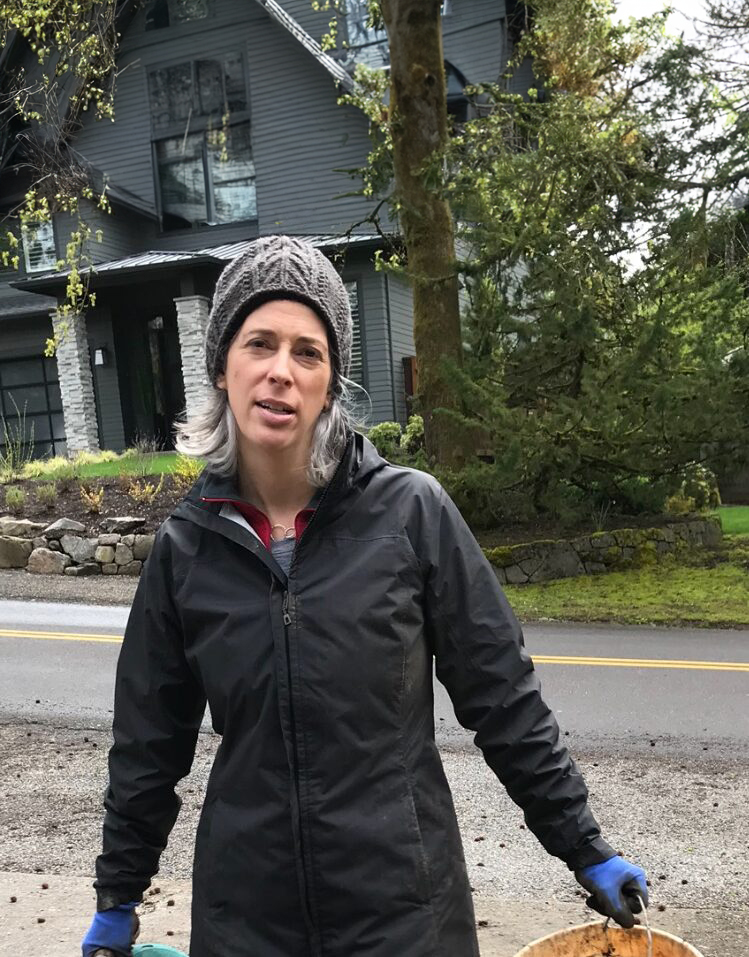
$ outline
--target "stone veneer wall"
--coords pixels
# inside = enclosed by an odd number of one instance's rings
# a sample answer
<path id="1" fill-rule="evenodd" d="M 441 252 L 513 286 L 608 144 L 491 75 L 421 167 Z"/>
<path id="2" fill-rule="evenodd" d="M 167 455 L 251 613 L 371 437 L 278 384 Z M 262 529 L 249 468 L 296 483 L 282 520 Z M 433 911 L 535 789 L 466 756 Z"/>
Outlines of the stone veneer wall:
<path id="1" fill-rule="evenodd" d="M 204 403 L 210 392 L 205 362 L 204 344 L 210 309 L 210 302 L 205 296 L 196 295 L 175 298 L 185 397 L 187 417 L 194 415 Z"/>
<path id="2" fill-rule="evenodd" d="M 53 327 L 58 340 L 56 354 L 65 430 L 68 455 L 81 451 L 95 452 L 99 450 L 99 437 L 85 316 L 73 315 L 59 319 L 53 313 Z"/>
<path id="3" fill-rule="evenodd" d="M 695 547 L 714 547 L 722 541 L 722 530 L 719 520 L 706 518 L 699 520 L 676 522 L 653 528 L 628 528 L 596 533 L 566 541 L 540 541 L 485 550 L 485 554 L 493 566 L 500 584 L 528 584 L 549 580 L 589 575 L 655 563 L 665 555 L 677 553 L 681 549 Z"/>

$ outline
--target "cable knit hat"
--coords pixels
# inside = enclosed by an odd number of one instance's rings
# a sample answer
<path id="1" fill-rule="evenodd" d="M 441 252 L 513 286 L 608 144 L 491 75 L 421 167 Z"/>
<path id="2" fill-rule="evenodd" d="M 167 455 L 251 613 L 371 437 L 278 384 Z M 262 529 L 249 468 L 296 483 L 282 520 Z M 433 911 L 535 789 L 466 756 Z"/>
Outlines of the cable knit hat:
<path id="1" fill-rule="evenodd" d="M 336 374 L 347 376 L 350 368 L 352 343 L 352 319 L 348 295 L 340 276 L 325 255 L 309 243 L 295 237 L 277 235 L 264 237 L 254 241 L 246 251 L 231 261 L 223 270 L 216 285 L 206 336 L 205 353 L 208 376 L 214 386 L 225 368 L 227 350 L 234 336 L 250 312 L 267 301 L 284 298 L 300 301 L 314 310 L 325 323 L 330 341 L 332 363 Z"/>

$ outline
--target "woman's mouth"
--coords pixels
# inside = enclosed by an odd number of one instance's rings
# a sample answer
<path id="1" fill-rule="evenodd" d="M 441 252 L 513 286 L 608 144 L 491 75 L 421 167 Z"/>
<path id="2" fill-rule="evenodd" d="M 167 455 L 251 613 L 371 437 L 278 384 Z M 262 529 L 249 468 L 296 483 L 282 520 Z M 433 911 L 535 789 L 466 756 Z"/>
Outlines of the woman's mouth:
<path id="1" fill-rule="evenodd" d="M 268 417 L 278 418 L 279 419 L 292 417 L 295 411 L 284 403 L 280 402 L 260 401 L 255 404 L 266 413 Z"/>

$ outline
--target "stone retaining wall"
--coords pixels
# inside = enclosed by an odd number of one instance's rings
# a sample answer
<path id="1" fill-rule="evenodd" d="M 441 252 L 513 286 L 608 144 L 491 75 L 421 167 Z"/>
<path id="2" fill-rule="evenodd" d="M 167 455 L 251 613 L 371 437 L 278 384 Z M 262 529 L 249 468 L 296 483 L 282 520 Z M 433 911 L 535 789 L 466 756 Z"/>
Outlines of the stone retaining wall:
<path id="1" fill-rule="evenodd" d="M 596 533 L 566 541 L 541 541 L 484 550 L 501 584 L 528 584 L 549 580 L 595 574 L 656 563 L 665 555 L 677 553 L 685 548 L 700 547 L 715 547 L 722 539 L 722 529 L 718 519 L 706 518 L 698 520 L 675 522 L 656 528 L 628 528 Z"/>
<path id="2" fill-rule="evenodd" d="M 584 536 L 568 541 L 539 541 L 484 550 L 501 584 L 522 584 L 594 574 L 657 562 L 662 556 L 675 553 L 684 548 L 717 546 L 723 537 L 719 520 L 707 519 L 670 523 L 661 527 L 641 529 L 626 528 Z M 144 519 L 128 516 L 101 520 L 101 533 L 93 533 L 80 523 L 63 518 L 47 526 L 27 520 L 0 516 L 0 568 L 24 568 L 31 573 L 76 576 L 106 574 L 139 575 L 156 536 L 137 532 L 145 523 Z"/>
<path id="3" fill-rule="evenodd" d="M 0 568 L 25 568 L 29 573 L 77 576 L 120 574 L 138 576 L 153 544 L 155 535 L 137 533 L 146 524 L 144 519 L 129 516 L 101 520 L 102 533 L 92 533 L 81 523 L 63 518 L 47 526 L 24 519 L 17 519 L 0 516 Z"/>

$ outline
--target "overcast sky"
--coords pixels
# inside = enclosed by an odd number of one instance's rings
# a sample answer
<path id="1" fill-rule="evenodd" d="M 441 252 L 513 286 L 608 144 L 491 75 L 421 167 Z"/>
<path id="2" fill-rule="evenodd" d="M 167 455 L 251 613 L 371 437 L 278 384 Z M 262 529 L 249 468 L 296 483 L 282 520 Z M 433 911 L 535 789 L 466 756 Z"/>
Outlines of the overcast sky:
<path id="1" fill-rule="evenodd" d="M 668 4 L 660 0 L 618 0 L 617 5 L 619 16 L 623 17 L 636 16 L 646 16 L 661 10 L 666 6 L 672 6 L 676 11 L 669 20 L 669 30 L 675 33 L 684 32 L 686 36 L 691 36 L 695 32 L 691 24 L 694 19 L 701 16 L 704 10 L 703 0 L 674 0 Z"/>

